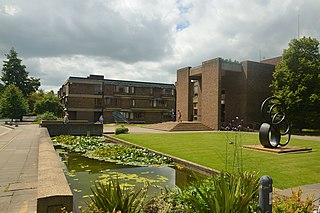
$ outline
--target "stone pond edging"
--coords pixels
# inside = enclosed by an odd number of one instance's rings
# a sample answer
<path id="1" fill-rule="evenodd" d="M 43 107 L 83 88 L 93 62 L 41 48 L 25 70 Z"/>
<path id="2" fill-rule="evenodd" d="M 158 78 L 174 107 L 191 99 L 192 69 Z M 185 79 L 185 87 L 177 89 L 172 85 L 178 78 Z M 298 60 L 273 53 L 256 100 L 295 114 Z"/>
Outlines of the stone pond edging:
<path id="1" fill-rule="evenodd" d="M 220 171 L 207 167 L 197 164 L 193 162 L 182 159 L 171 155 L 167 154 L 154 150 L 147 148 L 148 150 L 157 154 L 165 156 L 170 158 L 176 163 L 186 168 L 197 172 L 202 174 L 210 176 L 220 173 Z M 116 138 L 110 135 L 103 134 L 105 135 L 102 135 L 107 138 L 107 140 L 111 141 L 111 142 L 124 145 L 128 145 L 133 146 L 139 148 L 145 149 L 147 147 L 140 146 L 121 139 Z"/>
<path id="2" fill-rule="evenodd" d="M 44 213 L 61 212 L 61 208 L 65 207 L 68 212 L 73 211 L 73 195 L 71 191 L 68 183 L 65 176 L 60 162 L 56 154 L 54 147 L 47 129 L 42 127 L 40 131 L 39 145 L 38 168 L 38 184 L 37 207 L 37 213 Z"/>

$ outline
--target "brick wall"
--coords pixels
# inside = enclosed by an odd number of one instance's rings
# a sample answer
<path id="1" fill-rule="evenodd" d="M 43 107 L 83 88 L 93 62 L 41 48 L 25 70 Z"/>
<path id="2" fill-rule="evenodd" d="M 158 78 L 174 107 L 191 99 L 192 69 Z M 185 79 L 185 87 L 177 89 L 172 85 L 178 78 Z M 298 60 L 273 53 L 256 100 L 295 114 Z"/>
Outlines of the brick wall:
<path id="1" fill-rule="evenodd" d="M 246 91 L 246 78 L 244 72 L 224 71 L 225 75 L 222 78 L 222 83 L 221 87 L 225 90 L 225 122 L 228 123 L 232 121 L 237 116 L 241 119 L 245 120 L 246 118 L 246 98 L 247 100 Z"/>
<path id="2" fill-rule="evenodd" d="M 260 111 L 260 106 L 264 99 L 272 95 L 271 89 L 269 86 L 272 81 L 272 74 L 275 69 L 274 65 L 258 63 L 258 62 L 247 61 L 243 63 L 244 67 L 244 71 L 247 76 L 247 120 L 248 124 L 261 123 L 262 119 Z"/>
<path id="3" fill-rule="evenodd" d="M 184 67 L 186 68 L 179 69 L 177 72 L 176 94 L 176 112 L 181 111 L 182 119 L 184 121 L 192 120 L 192 104 L 190 88 L 191 83 L 190 82 L 190 78 L 189 73 L 190 67 Z"/>
<path id="4" fill-rule="evenodd" d="M 221 94 L 220 87 L 221 76 L 220 65 L 219 59 L 214 59 L 212 60 L 206 61 L 202 63 L 202 92 L 201 115 L 201 122 L 209 127 L 213 129 L 220 129 L 220 109 L 221 105 L 220 104 L 221 100 L 220 98 Z"/>

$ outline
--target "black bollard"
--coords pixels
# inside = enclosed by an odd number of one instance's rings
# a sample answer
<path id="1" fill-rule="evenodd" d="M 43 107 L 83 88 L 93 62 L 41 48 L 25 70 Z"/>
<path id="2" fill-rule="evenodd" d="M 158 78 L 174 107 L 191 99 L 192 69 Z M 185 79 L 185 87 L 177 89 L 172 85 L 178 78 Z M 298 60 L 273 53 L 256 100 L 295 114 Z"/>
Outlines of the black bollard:
<path id="1" fill-rule="evenodd" d="M 272 213 L 272 178 L 269 176 L 265 175 L 260 178 L 261 187 L 259 191 L 259 202 L 260 212 L 263 213 Z"/>

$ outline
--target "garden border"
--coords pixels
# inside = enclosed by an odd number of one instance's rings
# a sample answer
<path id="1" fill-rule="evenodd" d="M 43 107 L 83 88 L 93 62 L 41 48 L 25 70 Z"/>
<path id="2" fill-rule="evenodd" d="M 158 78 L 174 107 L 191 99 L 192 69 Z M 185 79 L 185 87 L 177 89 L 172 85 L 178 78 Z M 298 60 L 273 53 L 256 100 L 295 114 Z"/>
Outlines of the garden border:
<path id="1" fill-rule="evenodd" d="M 182 159 L 171 155 L 167 154 L 151 149 L 147 148 L 148 150 L 157 154 L 165 156 L 170 158 L 176 163 L 186 168 L 197 172 L 205 175 L 210 176 L 220 173 L 220 171 L 201 165 L 197 164 L 193 162 Z M 140 146 L 121 139 L 113 137 L 114 136 L 103 134 L 104 137 L 108 140 L 114 143 L 129 146 L 133 146 L 139 148 L 146 149 L 146 147 Z"/>

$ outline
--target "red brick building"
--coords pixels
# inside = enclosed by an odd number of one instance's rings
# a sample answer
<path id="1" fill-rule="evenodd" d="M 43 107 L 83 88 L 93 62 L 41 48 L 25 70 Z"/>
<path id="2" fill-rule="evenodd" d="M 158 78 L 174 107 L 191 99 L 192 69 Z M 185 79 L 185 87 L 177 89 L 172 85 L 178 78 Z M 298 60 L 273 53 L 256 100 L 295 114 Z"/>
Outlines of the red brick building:
<path id="1" fill-rule="evenodd" d="M 243 121 L 243 125 L 252 127 L 261 122 L 260 107 L 263 100 L 272 94 L 269 86 L 272 80 L 272 74 L 275 70 L 275 66 L 282 58 L 278 57 L 260 62 L 246 61 L 240 63 L 218 58 L 202 62 L 201 66 L 193 67 L 185 67 L 177 71 L 176 93 L 176 109 L 181 111 L 183 121 L 198 121 L 213 129 L 217 130 L 230 122 L 237 117 Z"/>
<path id="2" fill-rule="evenodd" d="M 104 79 L 104 76 L 98 75 L 91 75 L 86 78 L 78 77 L 70 77 L 60 89 L 58 93 L 62 103 L 67 111 L 68 111 L 70 120 L 87 120 L 91 122 L 96 122 L 102 113 L 106 122 L 114 122 L 114 119 L 112 115 L 115 111 L 120 112 L 129 122 L 138 123 L 154 123 L 172 120 L 171 112 L 175 107 L 175 88 L 174 84 L 153 83 L 148 82 L 127 81 Z"/>

